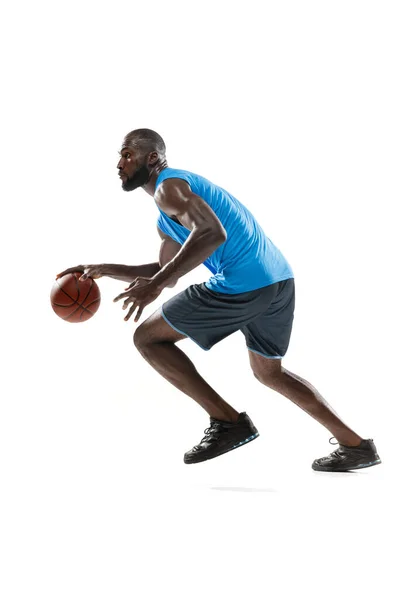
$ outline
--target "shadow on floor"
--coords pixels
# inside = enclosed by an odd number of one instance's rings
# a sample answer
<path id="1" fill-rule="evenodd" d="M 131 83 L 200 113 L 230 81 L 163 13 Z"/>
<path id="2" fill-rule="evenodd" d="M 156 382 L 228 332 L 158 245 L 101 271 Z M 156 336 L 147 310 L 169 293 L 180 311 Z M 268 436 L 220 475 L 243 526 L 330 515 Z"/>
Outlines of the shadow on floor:
<path id="1" fill-rule="evenodd" d="M 210 489 L 218 491 L 223 491 L 244 492 L 260 492 L 275 493 L 278 491 L 277 490 L 269 488 L 262 488 L 240 487 L 218 486 L 212 486 Z"/>

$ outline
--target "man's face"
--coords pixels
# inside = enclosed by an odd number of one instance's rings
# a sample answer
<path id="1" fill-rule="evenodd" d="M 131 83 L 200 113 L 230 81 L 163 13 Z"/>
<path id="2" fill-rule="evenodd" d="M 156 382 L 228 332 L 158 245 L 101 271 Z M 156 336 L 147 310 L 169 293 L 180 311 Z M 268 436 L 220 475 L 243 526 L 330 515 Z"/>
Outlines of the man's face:
<path id="1" fill-rule="evenodd" d="M 147 156 L 139 152 L 138 149 L 123 145 L 120 155 L 121 157 L 118 163 L 117 167 L 119 171 L 119 175 L 122 181 L 122 189 L 125 191 L 131 191 L 140 187 L 147 183 L 150 176 L 150 172 L 147 163 Z"/>

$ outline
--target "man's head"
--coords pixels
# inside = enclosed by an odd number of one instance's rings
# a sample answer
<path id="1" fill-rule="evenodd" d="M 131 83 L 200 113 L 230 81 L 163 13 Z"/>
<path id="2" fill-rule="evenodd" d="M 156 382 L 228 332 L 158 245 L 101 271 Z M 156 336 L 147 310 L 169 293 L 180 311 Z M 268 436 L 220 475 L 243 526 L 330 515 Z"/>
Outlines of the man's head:
<path id="1" fill-rule="evenodd" d="M 123 141 L 120 153 L 121 157 L 117 166 L 122 182 L 122 188 L 126 191 L 131 191 L 139 187 L 144 185 L 148 182 L 155 167 L 159 166 L 165 159 L 166 148 L 163 140 L 159 134 L 152 130 L 148 129 L 137 129 L 127 134 Z"/>

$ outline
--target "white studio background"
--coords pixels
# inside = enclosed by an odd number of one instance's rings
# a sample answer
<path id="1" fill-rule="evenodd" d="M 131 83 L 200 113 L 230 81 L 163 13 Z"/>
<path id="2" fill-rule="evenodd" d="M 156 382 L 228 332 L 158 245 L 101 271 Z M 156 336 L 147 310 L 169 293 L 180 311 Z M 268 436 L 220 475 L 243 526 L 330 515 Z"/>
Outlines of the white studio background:
<path id="1" fill-rule="evenodd" d="M 256 2 L 60 2 L 13 3 L 2 9 L 1 27 L 2 71 L 1 147 L 2 247 L 2 382 L 0 434 L 1 594 L 2 600 L 53 599 L 240 598 L 253 592 L 279 600 L 291 596 L 311 599 L 347 597 L 356 591 L 367 599 L 382 596 L 383 585 L 395 596 L 394 559 L 387 536 L 398 533 L 397 425 L 399 420 L 398 361 L 398 221 L 395 217 L 399 196 L 399 20 L 397 2 L 346 1 Z M 55 317 L 48 298 L 56 273 L 74 264 L 105 262 L 139 264 L 158 260 L 157 209 L 145 192 L 122 193 L 116 169 L 120 144 L 126 132 L 142 126 L 157 130 L 166 141 L 170 166 L 196 171 L 229 190 L 248 206 L 294 268 L 297 292 L 295 323 L 284 366 L 312 382 L 346 422 L 364 437 L 373 437 L 383 460 L 382 466 L 350 475 L 316 474 L 309 468 L 313 459 L 330 452 L 329 433 L 286 399 L 261 386 L 252 375 L 242 334 L 236 334 L 205 353 L 188 340 L 181 344 L 206 379 L 239 411 L 247 410 L 262 434 L 257 442 L 202 465 L 184 466 L 182 454 L 200 440 L 209 421 L 203 410 L 152 371 L 132 346 L 133 321 L 124 322 L 121 306 L 111 302 L 125 284 L 101 279 L 102 305 L 93 320 L 74 326 Z M 209 272 L 200 266 L 146 309 L 142 320 L 187 284 L 206 280 Z"/>

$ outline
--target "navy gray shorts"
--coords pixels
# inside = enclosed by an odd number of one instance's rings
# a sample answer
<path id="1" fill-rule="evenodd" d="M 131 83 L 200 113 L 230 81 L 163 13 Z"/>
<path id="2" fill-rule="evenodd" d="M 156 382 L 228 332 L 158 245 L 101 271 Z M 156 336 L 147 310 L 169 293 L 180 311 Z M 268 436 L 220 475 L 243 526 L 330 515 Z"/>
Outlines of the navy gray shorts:
<path id="1" fill-rule="evenodd" d="M 202 349 L 209 350 L 214 345 L 231 334 L 239 330 L 244 334 L 248 349 L 269 358 L 282 358 L 287 351 L 291 334 L 295 305 L 295 289 L 294 278 L 290 278 L 253 291 L 233 295 L 217 293 L 208 289 L 204 283 L 192 285 L 163 304 L 162 314 L 167 323 L 174 329 L 196 342 Z"/>

